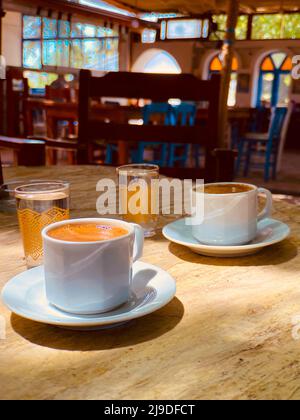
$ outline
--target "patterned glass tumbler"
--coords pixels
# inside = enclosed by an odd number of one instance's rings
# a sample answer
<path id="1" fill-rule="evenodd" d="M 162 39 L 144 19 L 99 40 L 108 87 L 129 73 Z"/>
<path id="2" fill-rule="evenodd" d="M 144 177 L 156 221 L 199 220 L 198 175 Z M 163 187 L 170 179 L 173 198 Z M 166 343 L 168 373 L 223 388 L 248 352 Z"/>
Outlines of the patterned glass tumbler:
<path id="1" fill-rule="evenodd" d="M 43 246 L 41 232 L 47 226 L 53 223 L 69 219 L 70 215 L 69 205 L 70 191 L 69 184 L 61 181 L 48 181 L 43 183 L 42 182 L 21 186 L 15 189 L 15 196 L 16 200 L 19 224 L 22 237 L 25 256 L 28 269 L 41 265 L 43 262 Z"/>

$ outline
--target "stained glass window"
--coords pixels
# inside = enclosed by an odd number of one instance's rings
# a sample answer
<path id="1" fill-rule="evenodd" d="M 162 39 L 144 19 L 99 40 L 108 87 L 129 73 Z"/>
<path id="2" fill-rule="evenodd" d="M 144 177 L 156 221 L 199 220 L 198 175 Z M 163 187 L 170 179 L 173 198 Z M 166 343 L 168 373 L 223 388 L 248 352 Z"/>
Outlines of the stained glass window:
<path id="1" fill-rule="evenodd" d="M 61 67 L 94 69 L 101 71 L 117 71 L 119 67 L 118 40 L 118 33 L 114 29 L 94 25 L 75 22 L 71 24 L 67 21 L 53 19 L 28 16 L 23 16 L 23 67 L 30 69 L 42 69 L 48 66 L 52 67 L 57 66 Z"/>
<path id="2" fill-rule="evenodd" d="M 144 29 L 142 33 L 142 43 L 154 43 L 156 41 L 156 37 L 157 33 L 156 30 L 148 29 Z"/>
<path id="3" fill-rule="evenodd" d="M 202 30 L 202 20 L 181 20 L 169 20 L 167 27 L 167 38 L 170 39 L 196 38 L 200 38 Z"/>
<path id="4" fill-rule="evenodd" d="M 233 58 L 232 67 L 231 80 L 230 85 L 228 101 L 228 106 L 236 106 L 237 82 L 238 61 L 236 57 Z M 210 75 L 214 74 L 219 73 L 221 72 L 223 67 L 221 59 L 219 55 L 215 55 L 210 62 L 209 69 L 209 73 Z"/>
<path id="5" fill-rule="evenodd" d="M 42 21 L 40 17 L 26 16 L 24 16 L 23 21 L 23 38 L 26 39 L 40 39 L 41 37 L 41 21 Z"/>
<path id="6" fill-rule="evenodd" d="M 292 66 L 292 59 L 282 52 L 277 52 L 272 54 L 271 54 L 264 58 L 261 64 L 258 86 L 258 92 L 257 105 L 259 106 L 263 103 L 273 107 L 278 106 L 287 106 L 289 101 L 289 96 L 292 80 L 291 74 Z"/>
<path id="7" fill-rule="evenodd" d="M 202 38 L 206 39 L 209 35 L 209 29 L 210 27 L 208 19 L 172 19 L 168 21 L 161 21 L 161 39 L 185 39 Z"/>

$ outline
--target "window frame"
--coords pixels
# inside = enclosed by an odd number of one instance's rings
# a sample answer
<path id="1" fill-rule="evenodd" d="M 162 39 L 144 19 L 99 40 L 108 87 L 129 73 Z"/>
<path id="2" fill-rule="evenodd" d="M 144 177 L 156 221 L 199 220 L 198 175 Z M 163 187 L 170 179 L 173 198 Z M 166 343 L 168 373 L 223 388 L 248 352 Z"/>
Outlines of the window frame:
<path id="1" fill-rule="evenodd" d="M 252 38 L 254 21 L 256 16 L 269 15 L 282 15 L 283 21 L 285 17 L 291 15 L 300 15 L 300 11 L 286 11 L 282 13 L 275 12 L 271 13 L 255 13 L 249 14 L 243 13 L 239 14 L 239 17 L 244 16 L 248 17 L 247 31 L 246 35 L 244 39 L 236 39 L 236 42 L 240 42 L 252 40 L 253 42 L 281 40 L 284 41 L 293 40 L 297 41 L 300 40 L 300 36 L 295 38 L 285 38 L 281 37 L 275 38 Z M 162 32 L 162 28 L 160 31 L 160 40 L 163 41 L 173 42 L 180 41 L 190 41 L 201 40 L 201 42 L 216 42 L 224 39 L 220 35 L 219 39 L 211 39 L 212 32 L 209 32 L 208 37 L 190 38 L 167 38 L 167 27 L 169 21 L 175 20 L 188 19 L 185 17 L 175 17 L 169 19 L 165 18 L 159 20 L 160 24 L 165 26 L 165 37 L 161 36 Z M 211 24 L 213 21 L 213 16 L 225 16 L 225 13 L 220 13 L 218 14 L 205 15 L 195 18 L 190 18 L 190 20 L 201 20 L 203 23 L 207 18 Z M 219 33 L 226 33 L 222 29 Z"/>
<path id="2" fill-rule="evenodd" d="M 280 78 L 281 75 L 290 75 L 292 70 L 282 70 L 282 68 L 289 57 L 289 55 L 285 53 L 285 58 L 279 68 L 277 68 L 273 60 L 272 56 L 277 53 L 280 53 L 281 51 L 271 52 L 265 56 L 263 58 L 260 63 L 259 70 L 258 84 L 257 93 L 256 106 L 261 107 L 262 98 L 263 84 L 263 76 L 270 73 L 274 75 L 274 79 L 272 83 L 272 93 L 270 103 L 270 108 L 277 107 L 279 98 Z M 263 64 L 267 58 L 270 58 L 273 64 L 274 68 L 271 70 L 263 70 L 262 67 Z"/>
<path id="3" fill-rule="evenodd" d="M 52 19 L 46 16 L 37 16 L 23 13 L 22 16 L 22 23 L 21 27 L 22 33 L 22 42 L 21 55 L 22 68 L 27 71 L 38 71 L 47 72 L 51 73 L 60 70 L 62 70 L 67 73 L 73 72 L 81 68 L 85 69 L 85 66 L 81 67 L 72 67 L 72 41 L 79 41 L 81 42 L 85 40 L 97 41 L 108 40 L 118 40 L 118 49 L 119 47 L 119 34 L 110 36 L 100 37 L 89 37 L 85 36 L 77 37 L 72 37 L 72 23 L 77 23 L 70 20 L 56 18 L 52 18 L 56 21 L 56 37 L 44 38 L 44 27 L 45 23 L 44 19 Z M 54 65 L 44 65 L 44 41 L 48 42 L 52 41 L 56 42 L 61 41 L 67 41 L 69 48 L 69 53 L 68 66 Z M 39 42 L 41 50 L 41 67 L 37 68 L 24 66 L 24 41 L 35 42 Z M 31 16 L 37 18 L 41 18 L 41 38 L 24 38 L 24 17 Z M 70 26 L 70 33 L 68 37 L 59 37 L 59 23 L 62 21 L 69 22 Z M 103 71 L 105 72 L 114 70 L 102 69 L 104 70 L 93 68 L 91 70 Z M 87 23 L 77 22 L 83 25 L 90 25 Z M 119 52 L 118 50 L 118 69 L 119 67 Z M 102 25 L 89 24 L 91 25 L 97 27 Z M 83 46 L 81 46 L 82 52 L 83 50 Z"/>

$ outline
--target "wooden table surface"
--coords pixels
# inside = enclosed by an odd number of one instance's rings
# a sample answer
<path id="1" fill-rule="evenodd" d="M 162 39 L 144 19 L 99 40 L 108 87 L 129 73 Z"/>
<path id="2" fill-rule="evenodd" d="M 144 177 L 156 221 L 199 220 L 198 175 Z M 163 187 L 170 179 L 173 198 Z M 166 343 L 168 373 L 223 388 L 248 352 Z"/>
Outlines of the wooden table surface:
<path id="1" fill-rule="evenodd" d="M 168 243 L 160 233 L 153 239 L 147 240 L 143 260 L 161 267 L 173 275 L 177 282 L 177 297 L 162 310 L 117 329 L 97 332 L 72 332 L 28 321 L 12 314 L 0 302 L 0 314 L 6 321 L 6 339 L 0 340 L 0 399 L 176 399 L 287 399 L 300 399 L 300 342 L 292 337 L 294 317 L 300 316 L 300 206 L 290 198 L 274 196 L 275 217 L 289 224 L 292 230 L 290 238 L 254 256 L 236 259 L 218 259 L 196 255 L 183 247 Z M 96 183 L 102 176 L 113 176 L 114 172 L 111 168 L 91 167 L 54 167 L 46 169 L 18 168 L 5 170 L 4 179 L 63 178 L 72 182 L 72 216 L 95 216 Z M 21 244 L 15 216 L 0 212 L 0 289 L 13 276 L 25 270 Z M 161 225 L 165 224 L 171 217 L 161 219 Z"/>

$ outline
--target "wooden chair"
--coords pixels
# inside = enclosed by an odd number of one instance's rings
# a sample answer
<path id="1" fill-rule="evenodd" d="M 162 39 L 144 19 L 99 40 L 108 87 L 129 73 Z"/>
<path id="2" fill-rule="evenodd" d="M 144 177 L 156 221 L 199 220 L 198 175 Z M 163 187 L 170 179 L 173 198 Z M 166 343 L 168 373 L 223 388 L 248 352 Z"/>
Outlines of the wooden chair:
<path id="1" fill-rule="evenodd" d="M 6 86 L 7 110 L 6 109 L 7 131 L 7 135 L 11 137 L 23 137 L 25 130 L 24 111 L 23 109 L 24 99 L 27 98 L 29 94 L 28 79 L 24 78 L 23 74 L 23 70 L 19 68 L 10 67 L 7 71 Z"/>
<path id="2" fill-rule="evenodd" d="M 249 133 L 239 140 L 238 151 L 239 149 L 239 154 L 237 162 L 237 174 L 239 172 L 243 163 L 244 163 L 244 176 L 248 177 L 251 166 L 259 168 L 264 167 L 264 180 L 267 182 L 270 178 L 270 172 L 272 169 L 272 178 L 276 180 L 277 163 L 278 153 L 282 131 L 287 114 L 287 108 L 276 108 L 271 121 L 269 132 L 265 133 Z M 263 163 L 256 163 L 252 162 L 252 157 L 255 155 L 263 159 Z"/>
<path id="3" fill-rule="evenodd" d="M 13 150 L 14 156 L 15 164 L 21 166 L 45 166 L 45 148 L 46 146 L 44 141 L 40 140 L 15 138 L 0 136 L 0 149 Z"/>
<path id="4" fill-rule="evenodd" d="M 216 150 L 218 142 L 218 126 L 217 117 L 219 109 L 220 75 L 214 75 L 209 81 L 202 81 L 190 74 L 172 75 L 152 74 L 130 73 L 126 72 L 110 73 L 103 77 L 93 77 L 90 71 L 81 69 L 80 76 L 79 105 L 79 138 L 78 163 L 87 164 L 93 162 L 93 149 L 95 142 L 100 139 L 104 139 L 114 142 L 119 141 L 119 164 L 128 164 L 128 143 L 146 141 L 162 143 L 177 143 L 200 144 L 205 150 L 205 167 L 201 169 L 195 168 L 161 168 L 162 173 L 174 177 L 192 179 L 200 179 L 205 178 L 206 182 L 213 181 L 231 181 L 234 174 L 234 160 L 231 150 Z M 138 98 L 148 99 L 154 102 L 166 102 L 171 98 L 178 98 L 184 101 L 204 101 L 208 103 L 208 117 L 203 125 L 195 126 L 172 126 L 154 125 L 144 126 L 124 124 L 109 123 L 98 121 L 93 117 L 90 111 L 91 101 L 103 97 L 128 98 Z"/>
<path id="5" fill-rule="evenodd" d="M 78 144 L 77 140 L 67 140 L 51 139 L 47 137 L 37 136 L 30 136 L 29 139 L 34 140 L 40 140 L 44 142 L 46 147 L 46 163 L 49 165 L 56 165 L 58 161 L 58 151 L 62 151 L 67 153 L 67 158 L 68 164 L 73 165 L 77 163 L 77 156 Z"/>
<path id="6" fill-rule="evenodd" d="M 52 124 L 54 119 L 55 126 L 51 129 L 50 133 L 51 133 L 50 137 L 55 138 L 57 137 L 57 133 L 62 130 L 63 127 L 66 128 L 69 133 L 69 135 L 74 136 L 76 130 L 75 126 L 77 122 L 77 120 L 73 118 L 63 119 L 55 118 L 50 118 L 48 114 L 50 112 L 46 109 L 46 123 L 48 128 L 49 124 Z M 46 86 L 46 99 L 55 101 L 56 102 L 68 103 L 72 102 L 72 93 L 71 88 L 57 88 L 50 86 Z M 59 130 L 59 125 L 61 129 Z M 49 137 L 49 129 L 48 132 Z"/>
<path id="7" fill-rule="evenodd" d="M 71 89 L 69 88 L 60 88 L 62 89 L 55 88 L 51 86 L 46 86 L 46 99 L 60 101 L 66 102 L 70 102 L 71 100 Z"/>

